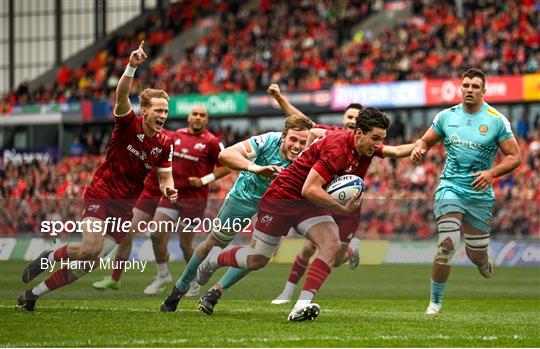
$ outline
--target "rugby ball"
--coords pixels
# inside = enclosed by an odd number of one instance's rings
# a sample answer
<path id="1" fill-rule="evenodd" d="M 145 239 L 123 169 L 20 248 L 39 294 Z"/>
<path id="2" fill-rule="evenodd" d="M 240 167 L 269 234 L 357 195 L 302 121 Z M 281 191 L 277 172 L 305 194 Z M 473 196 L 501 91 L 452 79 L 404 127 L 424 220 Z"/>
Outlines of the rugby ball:
<path id="1" fill-rule="evenodd" d="M 365 189 L 365 185 L 363 179 L 355 175 L 344 175 L 334 179 L 327 185 L 326 189 L 327 193 L 337 200 L 342 204 L 345 204 L 350 198 L 359 193 L 358 199 L 360 198 Z"/>

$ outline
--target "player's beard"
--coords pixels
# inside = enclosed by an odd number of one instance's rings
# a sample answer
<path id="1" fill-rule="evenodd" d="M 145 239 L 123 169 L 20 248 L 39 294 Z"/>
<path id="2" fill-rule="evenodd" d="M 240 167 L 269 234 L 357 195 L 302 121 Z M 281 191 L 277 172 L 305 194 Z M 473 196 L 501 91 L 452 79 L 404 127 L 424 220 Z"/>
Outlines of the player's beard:
<path id="1" fill-rule="evenodd" d="M 204 126 L 202 123 L 194 123 L 190 125 L 191 128 L 194 132 L 198 133 L 203 131 L 205 127 Z"/>

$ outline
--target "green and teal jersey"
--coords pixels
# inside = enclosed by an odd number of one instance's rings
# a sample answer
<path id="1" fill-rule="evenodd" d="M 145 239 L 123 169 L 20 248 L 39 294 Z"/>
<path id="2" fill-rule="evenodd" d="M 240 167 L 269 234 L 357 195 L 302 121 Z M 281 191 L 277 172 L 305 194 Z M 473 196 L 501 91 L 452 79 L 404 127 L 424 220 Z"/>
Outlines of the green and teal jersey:
<path id="1" fill-rule="evenodd" d="M 273 165 L 277 166 L 288 167 L 291 162 L 283 158 L 280 151 L 282 142 L 282 132 L 269 132 L 261 135 L 254 136 L 248 139 L 249 144 L 252 146 L 257 156 L 253 160 L 254 163 L 261 166 Z M 270 184 L 271 180 L 253 173 L 242 170 L 239 176 L 228 195 L 229 198 L 239 199 L 243 201 L 257 205 L 266 190 Z"/>
<path id="2" fill-rule="evenodd" d="M 474 173 L 492 168 L 494 159 L 498 149 L 499 143 L 513 136 L 510 124 L 505 116 L 484 101 L 482 108 L 474 114 L 468 114 L 463 108 L 462 103 L 442 111 L 435 116 L 431 127 L 444 141 L 446 152 L 446 162 L 440 177 L 441 181 L 440 186 L 451 185 L 456 185 L 468 191 L 473 192 L 471 184 L 475 178 Z M 493 191 L 491 187 L 485 194 L 493 197 Z"/>

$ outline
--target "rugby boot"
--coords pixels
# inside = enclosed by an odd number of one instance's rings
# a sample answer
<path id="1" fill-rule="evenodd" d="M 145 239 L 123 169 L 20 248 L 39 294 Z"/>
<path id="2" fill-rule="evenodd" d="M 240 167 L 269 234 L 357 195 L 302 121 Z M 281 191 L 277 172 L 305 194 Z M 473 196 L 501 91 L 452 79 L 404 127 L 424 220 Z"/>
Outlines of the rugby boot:
<path id="1" fill-rule="evenodd" d="M 199 301 L 199 305 L 198 310 L 203 312 L 208 315 L 211 315 L 215 306 L 220 298 L 222 294 L 219 290 L 215 289 L 212 289 L 204 294 L 200 299 Z"/>
<path id="2" fill-rule="evenodd" d="M 47 269 L 47 267 L 43 268 L 42 259 L 48 259 L 49 254 L 54 251 L 50 250 L 45 250 L 34 260 L 27 265 L 23 272 L 22 279 L 23 283 L 27 283 L 31 281 L 40 274 Z M 47 261 L 46 265 L 48 266 L 49 264 Z"/>
<path id="3" fill-rule="evenodd" d="M 121 284 L 121 280 L 117 281 L 113 279 L 109 276 L 105 276 L 102 280 L 94 282 L 93 286 L 96 290 L 103 291 L 107 289 L 118 290 Z"/>
<path id="4" fill-rule="evenodd" d="M 163 312 L 172 312 L 176 311 L 179 302 L 182 297 L 182 293 L 181 292 L 176 286 L 173 286 L 173 288 L 171 292 L 167 297 L 162 303 L 160 307 L 160 311 Z"/>
<path id="5" fill-rule="evenodd" d="M 31 290 L 28 290 L 23 292 L 18 296 L 17 301 L 18 305 L 24 310 L 29 311 L 34 311 L 35 304 L 39 296 L 34 295 Z"/>
<path id="6" fill-rule="evenodd" d="M 320 313 L 320 306 L 316 303 L 309 303 L 308 305 L 302 306 L 297 305 L 293 308 L 288 317 L 287 321 L 300 321 L 313 320 L 317 318 Z"/>

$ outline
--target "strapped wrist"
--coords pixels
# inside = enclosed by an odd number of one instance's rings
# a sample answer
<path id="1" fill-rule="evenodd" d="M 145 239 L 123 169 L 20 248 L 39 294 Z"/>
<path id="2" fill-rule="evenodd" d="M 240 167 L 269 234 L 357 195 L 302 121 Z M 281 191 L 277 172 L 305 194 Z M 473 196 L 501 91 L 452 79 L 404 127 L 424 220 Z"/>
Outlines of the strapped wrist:
<path id="1" fill-rule="evenodd" d="M 129 77 L 134 77 L 135 73 L 135 72 L 137 69 L 137 67 L 132 67 L 128 64 L 125 69 L 124 74 L 125 75 Z"/>
<path id="2" fill-rule="evenodd" d="M 215 175 L 212 173 L 206 175 L 202 177 L 201 176 L 201 181 L 203 185 L 206 185 L 212 182 L 216 179 Z"/>
<path id="3" fill-rule="evenodd" d="M 254 173 L 255 172 L 261 168 L 262 167 L 252 162 L 250 162 L 247 168 L 247 171 Z"/>

